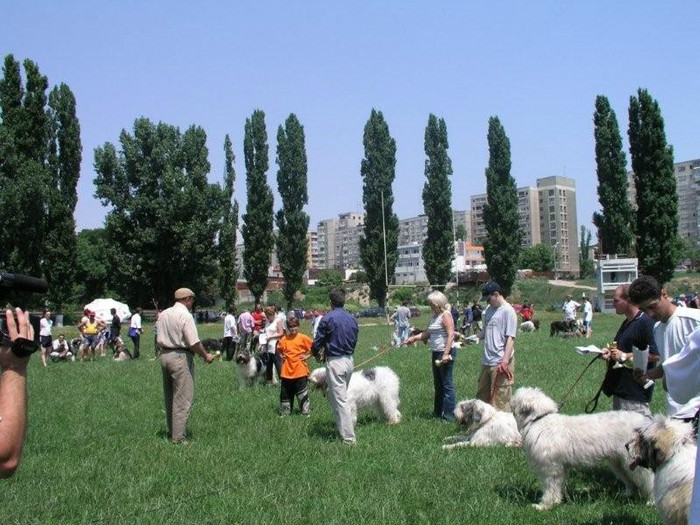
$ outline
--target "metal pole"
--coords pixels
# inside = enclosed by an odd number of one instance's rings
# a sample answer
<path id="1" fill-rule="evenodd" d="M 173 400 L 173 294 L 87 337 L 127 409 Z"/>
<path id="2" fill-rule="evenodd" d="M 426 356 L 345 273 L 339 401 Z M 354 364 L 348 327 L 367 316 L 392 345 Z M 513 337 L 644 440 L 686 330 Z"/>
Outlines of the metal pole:
<path id="1" fill-rule="evenodd" d="M 389 322 L 389 317 L 388 304 L 389 292 L 387 256 L 386 236 L 385 221 L 384 193 L 381 189 L 381 199 L 382 219 L 383 237 L 384 255 L 385 277 L 386 292 L 385 293 L 385 312 L 387 321 L 387 325 Z"/>

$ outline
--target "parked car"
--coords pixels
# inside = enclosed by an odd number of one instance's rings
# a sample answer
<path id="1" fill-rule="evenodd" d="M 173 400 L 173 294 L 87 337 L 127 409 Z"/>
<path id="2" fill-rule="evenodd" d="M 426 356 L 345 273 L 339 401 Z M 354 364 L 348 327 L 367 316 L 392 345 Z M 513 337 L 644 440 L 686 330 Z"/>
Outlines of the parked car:
<path id="1" fill-rule="evenodd" d="M 380 307 L 369 307 L 359 310 L 354 316 L 358 318 L 363 317 L 382 317 L 386 315 L 386 313 L 384 309 Z"/>

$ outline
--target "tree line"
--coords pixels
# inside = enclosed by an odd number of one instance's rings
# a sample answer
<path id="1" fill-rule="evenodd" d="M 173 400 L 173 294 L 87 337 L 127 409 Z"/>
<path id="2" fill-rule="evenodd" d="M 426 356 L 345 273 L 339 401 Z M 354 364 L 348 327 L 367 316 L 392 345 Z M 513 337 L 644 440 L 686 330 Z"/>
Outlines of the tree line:
<path id="1" fill-rule="evenodd" d="M 75 233 L 74 215 L 82 151 L 75 97 L 65 83 L 53 88 L 47 96 L 48 80 L 32 60 L 24 60 L 25 81 L 18 61 L 7 55 L 0 84 L 0 216 L 5 227 L 1 231 L 0 269 L 47 278 L 50 286 L 48 299 L 55 309 L 70 301 L 85 301 L 110 294 L 134 304 L 168 305 L 173 288 L 184 285 L 196 290 L 202 304 L 211 304 L 219 296 L 230 306 L 236 301 L 236 280 L 242 274 L 257 301 L 265 292 L 272 250 L 276 248 L 285 284 L 283 294 L 289 307 L 300 289 L 307 263 L 309 215 L 303 210 L 308 203 L 307 168 L 304 128 L 294 113 L 277 129 L 277 190 L 283 203 L 275 214 L 272 190 L 268 184 L 269 150 L 264 111 L 255 110 L 245 123 L 243 148 L 247 201 L 239 230 L 234 146 L 227 134 L 223 145 L 224 165 L 223 184 L 207 182 L 211 168 L 205 130 L 194 124 L 182 132 L 178 127 L 137 117 L 131 131 L 121 130 L 118 146 L 108 141 L 94 150 L 94 194 L 108 210 L 103 228 Z M 604 97 L 597 97 L 595 118 L 596 156 L 602 211 L 594 217 L 605 251 L 628 252 L 634 238 L 643 270 L 662 279 L 673 259 L 675 199 L 672 151 L 666 144 L 658 104 L 642 89 L 630 104 L 630 142 L 639 209 L 650 213 L 636 213 L 624 207 L 621 183 L 627 177 L 615 115 Z M 396 146 L 382 112 L 372 108 L 363 133 L 364 156 L 360 163 L 365 219 L 359 249 L 371 296 L 383 307 L 398 259 L 398 216 L 393 212 Z M 509 293 L 522 253 L 516 184 L 511 174 L 510 143 L 498 116 L 489 119 L 487 138 L 489 162 L 485 172 L 487 187 L 485 256 L 490 275 Z M 426 273 L 433 286 L 443 286 L 450 280 L 453 249 L 452 168 L 445 120 L 430 114 L 425 130 L 425 179 L 422 198 L 429 229 L 422 248 Z M 236 266 L 237 231 L 243 237 L 242 269 Z"/>

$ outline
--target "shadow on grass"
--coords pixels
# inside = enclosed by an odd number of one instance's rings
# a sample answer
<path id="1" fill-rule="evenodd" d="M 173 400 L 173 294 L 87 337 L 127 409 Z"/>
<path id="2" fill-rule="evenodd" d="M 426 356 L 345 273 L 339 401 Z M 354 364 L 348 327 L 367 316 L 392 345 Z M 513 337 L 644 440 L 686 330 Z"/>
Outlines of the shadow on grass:
<path id="1" fill-rule="evenodd" d="M 331 442 L 338 439 L 338 435 L 334 423 L 326 421 L 311 421 L 311 422 L 308 428 L 308 435 L 322 441 Z"/>
<path id="2" fill-rule="evenodd" d="M 574 519 L 571 523 L 578 525 L 607 525 L 613 523 L 617 525 L 639 525 L 639 516 L 623 511 L 618 512 L 603 514 L 600 519 L 592 519 L 578 520 Z M 653 515 L 656 511 L 650 506 L 649 511 Z"/>
<path id="3" fill-rule="evenodd" d="M 602 467 L 595 467 L 582 470 L 568 470 L 566 476 L 563 503 L 588 504 L 595 503 L 601 500 L 617 500 L 623 502 L 644 502 L 639 498 L 633 498 L 625 495 L 625 488 L 622 482 L 609 470 Z M 511 485 L 503 485 L 497 489 L 497 493 L 504 499 L 516 504 L 529 504 L 538 502 L 543 494 L 538 481 L 537 489 L 527 488 Z M 635 523 L 633 519 L 628 523 Z"/>

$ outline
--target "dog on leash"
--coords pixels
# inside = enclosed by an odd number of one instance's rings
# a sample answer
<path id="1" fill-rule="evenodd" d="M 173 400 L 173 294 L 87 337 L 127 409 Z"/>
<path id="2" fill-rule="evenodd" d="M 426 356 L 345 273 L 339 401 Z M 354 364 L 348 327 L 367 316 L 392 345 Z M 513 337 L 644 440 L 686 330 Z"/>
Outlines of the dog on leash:
<path id="1" fill-rule="evenodd" d="M 246 350 L 242 350 L 236 354 L 235 360 L 237 367 L 239 386 L 240 389 L 253 386 L 260 381 L 264 381 L 265 377 L 265 368 L 260 357 L 252 354 Z"/>
<path id="2" fill-rule="evenodd" d="M 452 450 L 456 448 L 474 446 L 485 446 L 504 445 L 510 447 L 516 447 L 521 446 L 522 440 L 517 428 L 516 421 L 511 413 L 499 411 L 494 406 L 477 399 L 461 401 L 454 410 L 455 419 L 465 428 L 465 433 L 447 437 L 444 441 L 443 450 Z"/>
<path id="3" fill-rule="evenodd" d="M 578 325 L 576 320 L 571 320 L 567 321 L 555 321 L 551 322 L 550 327 L 550 337 L 557 335 L 567 336 L 571 336 L 575 335 L 578 330 Z"/>
<path id="4" fill-rule="evenodd" d="M 379 415 L 389 424 L 399 423 L 402 415 L 398 409 L 399 403 L 399 394 L 400 382 L 398 377 L 389 367 L 380 366 L 355 372 L 351 376 L 348 391 L 348 402 L 351 408 L 353 423 L 356 423 L 358 409 L 367 407 L 376 409 Z M 327 375 L 326 368 L 322 367 L 312 371 L 308 381 L 317 389 L 321 389 L 325 396 L 327 385 Z"/>
<path id="5" fill-rule="evenodd" d="M 688 423 L 658 415 L 644 430 L 637 431 L 636 436 L 627 446 L 631 459 L 630 468 L 643 467 L 650 469 L 654 472 L 654 497 L 655 505 L 666 525 L 684 525 L 689 523 L 689 517 L 697 450 L 692 426 Z"/>
<path id="6" fill-rule="evenodd" d="M 625 445 L 635 437 L 638 431 L 648 425 L 649 420 L 639 413 L 628 411 L 615 411 L 571 416 L 560 414 L 556 403 L 537 388 L 524 387 L 517 390 L 511 400 L 510 405 L 523 441 L 523 449 L 529 464 L 543 485 L 543 494 L 540 502 L 532 506 L 539 510 L 547 510 L 562 502 L 566 468 L 591 466 L 605 461 L 615 474 L 625 485 L 629 494 L 638 494 L 647 499 L 651 496 L 653 474 L 647 470 L 632 471 L 628 464 L 628 456 Z"/>

